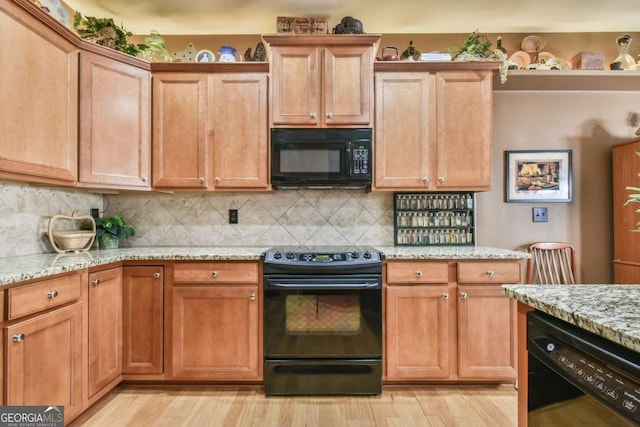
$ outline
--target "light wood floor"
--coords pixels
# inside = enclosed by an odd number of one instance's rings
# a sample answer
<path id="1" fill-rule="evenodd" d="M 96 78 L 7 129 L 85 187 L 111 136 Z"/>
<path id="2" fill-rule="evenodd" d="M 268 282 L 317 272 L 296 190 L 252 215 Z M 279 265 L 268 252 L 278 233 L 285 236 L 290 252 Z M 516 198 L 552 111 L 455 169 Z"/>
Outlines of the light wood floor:
<path id="1" fill-rule="evenodd" d="M 121 385 L 74 422 L 71 426 L 139 427 L 143 426 L 164 427 L 202 427 L 206 426 L 227 427 L 271 426 L 276 427 L 360 427 L 379 426 L 402 427 L 433 426 L 514 427 L 517 423 L 517 392 L 512 386 L 463 386 L 437 385 L 418 387 L 385 387 L 383 394 L 378 396 L 312 397 L 265 397 L 260 387 L 230 388 L 206 386 L 157 386 Z"/>

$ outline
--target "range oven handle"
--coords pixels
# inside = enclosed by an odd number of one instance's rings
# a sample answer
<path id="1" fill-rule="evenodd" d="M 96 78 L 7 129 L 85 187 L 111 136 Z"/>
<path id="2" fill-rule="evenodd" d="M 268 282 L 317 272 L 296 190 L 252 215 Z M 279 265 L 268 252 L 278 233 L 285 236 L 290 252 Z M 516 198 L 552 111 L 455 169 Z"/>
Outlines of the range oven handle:
<path id="1" fill-rule="evenodd" d="M 374 289 L 381 289 L 381 285 L 380 281 L 376 280 L 353 283 L 316 283 L 294 282 L 281 282 L 266 280 L 264 284 L 265 289 L 282 290 L 351 290 Z"/>

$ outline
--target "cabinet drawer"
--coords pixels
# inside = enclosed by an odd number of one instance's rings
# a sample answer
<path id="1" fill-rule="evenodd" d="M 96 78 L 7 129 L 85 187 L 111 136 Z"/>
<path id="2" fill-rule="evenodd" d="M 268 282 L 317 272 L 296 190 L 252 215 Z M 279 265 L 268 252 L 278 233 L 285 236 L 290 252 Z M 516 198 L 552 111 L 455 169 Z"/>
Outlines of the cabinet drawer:
<path id="1" fill-rule="evenodd" d="M 82 275 L 78 273 L 41 281 L 33 284 L 14 288 L 8 290 L 8 316 L 9 320 L 41 311 L 54 307 L 79 299 L 82 293 Z"/>
<path id="2" fill-rule="evenodd" d="M 433 262 L 418 261 L 414 262 L 389 262 L 387 265 L 387 283 L 391 285 L 395 284 L 420 283 L 448 283 L 448 275 L 449 267 L 448 262 Z"/>
<path id="3" fill-rule="evenodd" d="M 174 265 L 174 269 L 173 280 L 175 284 L 204 284 L 227 283 L 259 283 L 259 270 L 258 263 L 248 262 L 213 262 L 211 263 L 178 263 Z"/>
<path id="4" fill-rule="evenodd" d="M 521 262 L 459 262 L 457 270 L 458 283 L 494 283 L 498 284 L 511 283 L 521 283 Z"/>

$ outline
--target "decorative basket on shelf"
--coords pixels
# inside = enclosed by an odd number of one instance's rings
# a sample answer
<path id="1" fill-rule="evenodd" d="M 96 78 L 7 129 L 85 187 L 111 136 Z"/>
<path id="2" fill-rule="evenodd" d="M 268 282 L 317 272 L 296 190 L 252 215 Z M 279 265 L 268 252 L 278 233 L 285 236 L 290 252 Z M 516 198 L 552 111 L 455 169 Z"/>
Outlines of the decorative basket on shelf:
<path id="1" fill-rule="evenodd" d="M 49 221 L 47 234 L 50 242 L 54 250 L 58 253 L 63 254 L 69 252 L 77 253 L 87 251 L 91 248 L 96 236 L 96 226 L 94 218 L 88 215 L 84 216 L 78 215 L 78 211 L 74 210 L 71 216 L 61 215 L 55 215 L 51 217 Z M 91 230 L 76 229 L 68 230 L 54 230 L 54 223 L 58 220 L 62 220 L 75 222 L 79 221 L 91 224 Z"/>

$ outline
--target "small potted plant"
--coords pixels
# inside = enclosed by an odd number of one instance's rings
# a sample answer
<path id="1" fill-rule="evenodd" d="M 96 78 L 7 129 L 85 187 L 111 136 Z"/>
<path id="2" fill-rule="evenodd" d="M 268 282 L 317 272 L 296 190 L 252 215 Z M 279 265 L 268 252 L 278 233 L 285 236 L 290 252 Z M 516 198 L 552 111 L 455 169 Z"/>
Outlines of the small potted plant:
<path id="1" fill-rule="evenodd" d="M 96 228 L 96 236 L 99 245 L 99 249 L 111 249 L 118 248 L 120 240 L 127 238 L 135 235 L 135 229 L 127 225 L 124 219 L 120 214 L 115 214 L 117 215 L 100 217 L 95 218 Z"/>

